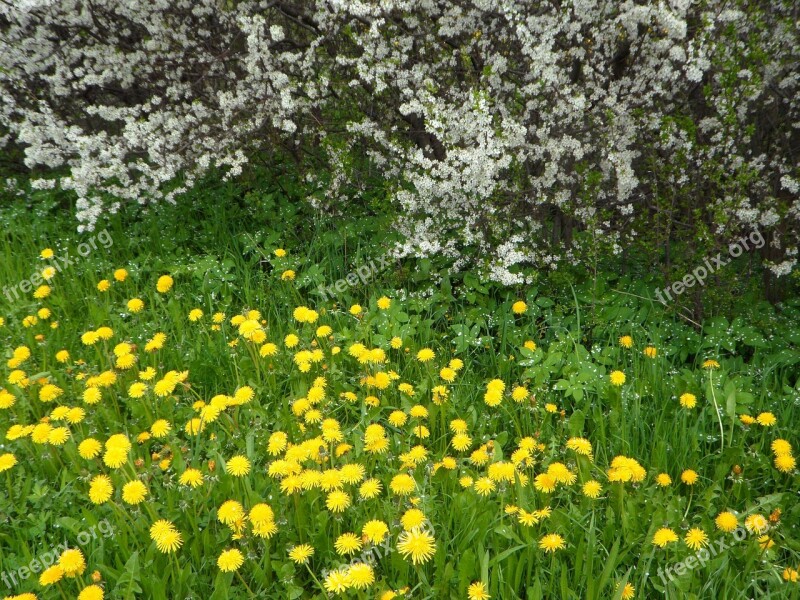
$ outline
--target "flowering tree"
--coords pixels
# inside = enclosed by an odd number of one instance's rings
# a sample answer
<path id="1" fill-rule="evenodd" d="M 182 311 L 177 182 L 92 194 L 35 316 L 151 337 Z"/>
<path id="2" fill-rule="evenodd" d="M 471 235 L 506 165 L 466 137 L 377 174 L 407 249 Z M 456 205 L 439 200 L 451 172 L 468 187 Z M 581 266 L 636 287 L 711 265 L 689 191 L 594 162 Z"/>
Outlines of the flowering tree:
<path id="1" fill-rule="evenodd" d="M 525 281 L 520 268 L 580 261 L 642 243 L 670 262 L 670 248 L 684 240 L 696 241 L 701 252 L 717 248 L 755 227 L 769 240 L 762 253 L 775 275 L 785 275 L 796 265 L 800 230 L 800 184 L 796 156 L 800 120 L 797 65 L 800 57 L 796 11 L 791 0 L 772 0 L 763 3 L 674 0 L 657 3 L 634 1 L 515 2 L 503 0 L 262 1 L 174 0 L 30 0 L 0 4 L 0 120 L 9 141 L 23 146 L 28 167 L 67 168 L 66 176 L 37 182 L 76 191 L 81 228 L 92 228 L 105 211 L 116 211 L 123 202 L 172 201 L 213 167 L 235 177 L 253 153 L 280 151 L 306 167 L 310 201 L 332 208 L 355 201 L 368 181 L 363 174 L 378 169 L 398 211 L 397 226 L 405 236 L 400 255 L 451 257 L 457 269 L 478 260 L 494 280 L 510 284 Z"/>

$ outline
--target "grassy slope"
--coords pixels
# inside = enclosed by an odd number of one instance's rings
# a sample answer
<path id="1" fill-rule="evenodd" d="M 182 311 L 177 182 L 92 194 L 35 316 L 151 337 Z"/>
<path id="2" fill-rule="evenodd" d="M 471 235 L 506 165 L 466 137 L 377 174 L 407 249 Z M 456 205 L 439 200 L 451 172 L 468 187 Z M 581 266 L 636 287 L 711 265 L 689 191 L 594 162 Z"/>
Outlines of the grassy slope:
<path id="1" fill-rule="evenodd" d="M 287 547 L 305 540 L 317 548 L 311 567 L 316 577 L 337 564 L 332 542 L 341 531 L 358 531 L 367 518 L 384 518 L 396 540 L 398 519 L 408 504 L 385 492 L 378 501 L 358 502 L 339 519 L 325 510 L 321 491 L 287 499 L 264 471 L 271 459 L 264 451 L 270 433 L 280 427 L 296 442 L 305 438 L 288 404 L 306 393 L 315 376 L 326 372 L 330 387 L 323 413 L 338 419 L 354 450 L 349 460 L 361 462 L 386 485 L 399 468 L 397 456 L 415 443 L 408 428 L 390 428 L 392 447 L 387 458 L 360 453 L 364 425 L 419 402 L 428 408 L 430 463 L 448 454 L 458 458 L 457 472 L 416 467 L 422 508 L 433 525 L 439 551 L 429 564 L 413 568 L 394 552 L 377 562 L 381 588 L 411 586 L 415 598 L 465 598 L 467 584 L 483 578 L 494 598 L 607 598 L 626 576 L 637 588 L 637 597 L 660 597 L 663 587 L 655 570 L 690 555 L 682 541 L 663 551 L 649 543 L 656 528 L 700 526 L 716 540 L 712 518 L 727 507 L 745 514 L 783 509 L 781 522 L 771 533 L 777 546 L 764 555 L 753 536 L 668 587 L 670 598 L 792 597 L 796 590 L 779 579 L 783 567 L 800 563 L 800 510 L 796 502 L 797 474 L 783 475 L 773 468 L 769 442 L 783 436 L 797 449 L 800 359 L 797 302 L 778 313 L 758 303 L 732 321 L 713 319 L 699 332 L 633 295 L 646 295 L 640 283 L 608 275 L 596 285 L 556 286 L 544 276 L 538 285 L 508 293 L 485 285 L 472 275 L 450 277 L 442 268 L 395 263 L 368 283 L 349 287 L 333 302 L 321 302 L 313 290 L 332 283 L 384 252 L 389 243 L 380 220 L 325 221 L 297 211 L 280 193 L 255 190 L 239 205 L 240 189 L 221 184 L 205 187 L 197 207 L 160 207 L 144 217 L 118 216 L 107 227 L 114 245 L 97 249 L 56 277 L 52 295 L 43 301 L 0 299 L 0 314 L 7 320 L 0 333 L 6 353 L 24 343 L 33 351 L 28 375 L 48 376 L 67 392 L 57 403 L 88 408 L 86 422 L 72 427 L 72 439 L 61 447 L 44 447 L 27 441 L 1 442 L 21 463 L 7 473 L 0 513 L 8 518 L 0 536 L 2 570 L 17 567 L 61 541 L 61 530 L 72 540 L 89 525 L 107 518 L 117 530 L 113 538 L 85 545 L 90 572 L 99 568 L 113 597 L 167 597 L 248 597 L 240 578 L 217 573 L 216 556 L 235 544 L 248 554 L 241 578 L 263 597 L 309 597 L 318 591 L 309 572 L 286 559 Z M 343 352 L 303 375 L 284 348 L 274 359 L 262 359 L 244 339 L 233 349 L 234 327 L 212 332 L 207 318 L 218 309 L 229 316 L 256 307 L 268 322 L 268 339 L 280 344 L 286 334 L 296 331 L 309 349 L 315 327 L 294 323 L 291 310 L 302 303 L 317 309 L 334 331 L 334 343 L 346 348 L 355 341 L 388 349 L 391 368 L 417 389 L 413 400 L 393 388 L 381 393 L 381 408 L 366 407 L 360 378 L 369 370 Z M 458 475 L 486 473 L 448 446 L 447 422 L 457 417 L 467 420 L 474 447 L 492 441 L 495 460 L 508 459 L 522 437 L 535 435 L 545 446 L 529 476 L 556 460 L 604 483 L 601 500 L 583 498 L 578 483 L 547 495 L 518 484 L 502 485 L 487 499 L 459 486 Z M 121 503 L 93 506 L 87 498 L 88 478 L 109 469 L 77 457 L 77 442 L 91 434 L 102 440 L 124 430 L 133 438 L 160 416 L 176 427 L 164 444 L 151 441 L 131 451 L 145 463 L 111 475 L 122 483 L 136 471 L 150 486 L 152 502 L 134 509 Z M 74 234 L 68 215 L 47 205 L 34 211 L 17 201 L 1 211 L 5 234 L 0 247 L 0 283 L 10 286 L 42 266 L 37 252 L 49 245 L 59 256 L 92 236 Z M 167 399 L 129 400 L 126 391 L 136 373 L 124 373 L 98 406 L 84 406 L 75 372 L 108 369 L 112 345 L 126 339 L 138 345 L 140 366 L 189 371 L 190 387 Z M 268 501 L 278 513 L 279 532 L 269 543 L 250 537 L 233 543 L 228 529 L 216 521 L 216 508 L 227 498 Z M 188 437 L 182 430 L 194 400 L 234 391 L 245 384 L 255 387 L 257 400 L 212 424 L 217 439 Z M 0 432 L 15 422 L 33 423 L 54 408 L 36 401 L 35 389 L 14 389 L 18 404 L 0 412 Z M 158 554 L 146 534 L 154 515 L 173 520 L 185 537 L 177 559 Z M 531 389 L 537 403 L 516 404 L 509 398 L 491 411 L 482 400 L 487 381 L 495 378 Z M 608 484 L 604 470 L 618 453 L 637 459 L 649 472 L 640 486 Z M 217 460 L 216 481 L 190 493 L 173 485 L 186 463 L 207 468 L 207 460 Z M 466 362 L 443 408 L 430 403 L 430 389 L 441 382 L 437 372 L 453 356 Z M 544 523 L 528 529 L 503 512 L 507 502 L 529 509 L 550 505 L 554 514 Z M 255 466 L 244 482 L 220 472 L 226 458 L 245 453 Z M 585 436 L 593 443 L 594 463 L 579 461 L 563 447 L 569 436 Z M 83 347 L 79 334 L 103 324 L 115 329 L 112 344 Z M 535 546 L 541 536 L 552 531 L 564 535 L 568 547 L 550 558 Z M 778 419 L 776 427 L 744 426 L 730 412 L 754 414 L 771 410 Z M 24 329 L 20 321 L 43 305 L 51 309 L 59 328 L 42 323 Z M 101 294 L 94 286 L 120 266 L 130 270 L 130 279 Z M 166 349 L 150 355 L 140 350 L 156 330 L 168 335 Z M 63 347 L 88 363 L 68 370 L 52 358 Z M 155 279 L 167 271 L 175 277 L 176 287 L 167 296 L 155 293 Z M 124 302 L 136 295 L 148 306 L 140 315 L 128 315 Z M 701 475 L 693 489 L 678 482 L 681 471 L 690 467 Z M 699 406 L 690 413 L 677 404 L 684 391 L 696 394 Z M 420 364 L 413 355 L 425 345 L 437 351 L 434 363 Z M 150 452 L 174 455 L 170 470 L 162 473 Z M 624 370 L 628 382 L 620 389 L 608 384 L 609 371 Z M 401 335 L 410 352 L 390 353 L 387 340 Z M 663 491 L 652 481 L 658 472 L 669 473 L 675 483 Z M 345 311 L 354 301 L 365 305 L 366 316 L 356 320 Z M 515 317 L 509 307 L 520 297 L 528 302 L 527 314 Z M 390 311 L 379 311 L 374 302 L 384 293 L 394 299 Z M 626 333 L 634 336 L 636 347 L 624 351 L 615 340 Z M 187 313 L 198 306 L 206 315 L 202 324 L 189 323 Z M 723 368 L 712 373 L 699 367 L 706 358 L 718 359 Z M 356 391 L 359 401 L 352 405 L 337 399 L 341 391 Z M 297 271 L 294 283 L 279 280 L 286 267 Z M 647 343 L 659 349 L 656 360 L 641 355 Z M 713 402 L 721 405 L 724 449 Z M 74 597 L 79 586 L 64 583 L 65 597 Z M 278 246 L 290 251 L 284 260 L 270 254 Z M 536 341 L 536 351 L 521 349 L 526 339 Z M 730 475 L 734 464 L 744 468 L 740 479 Z M 37 588 L 32 577 L 17 591 Z M 52 589 L 39 597 L 60 597 Z"/>

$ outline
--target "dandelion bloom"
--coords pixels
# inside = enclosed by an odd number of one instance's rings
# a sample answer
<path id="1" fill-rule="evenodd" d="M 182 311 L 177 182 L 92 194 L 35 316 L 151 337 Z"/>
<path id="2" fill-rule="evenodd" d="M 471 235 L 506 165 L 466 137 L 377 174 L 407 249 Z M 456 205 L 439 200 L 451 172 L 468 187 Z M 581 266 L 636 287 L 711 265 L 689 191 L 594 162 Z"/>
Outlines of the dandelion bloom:
<path id="1" fill-rule="evenodd" d="M 64 570 L 59 564 L 55 564 L 43 571 L 39 578 L 39 584 L 43 586 L 53 585 L 61 580 L 64 576 Z"/>
<path id="2" fill-rule="evenodd" d="M 790 454 L 780 454 L 775 457 L 774 462 L 775 468 L 784 473 L 789 473 L 794 470 L 796 465 L 796 461 L 794 457 Z"/>
<path id="3" fill-rule="evenodd" d="M 765 427 L 770 427 L 776 424 L 777 420 L 773 413 L 769 412 L 761 412 L 756 418 L 757 423 Z"/>
<path id="4" fill-rule="evenodd" d="M 738 520 L 735 514 L 729 511 L 722 511 L 715 519 L 715 525 L 720 530 L 729 533 L 735 530 L 738 525 Z"/>
<path id="5" fill-rule="evenodd" d="M 177 530 L 172 522 L 163 519 L 155 522 L 151 527 L 149 533 L 151 538 L 156 544 L 159 551 L 166 554 L 176 551 L 183 543 L 181 534 Z"/>
<path id="6" fill-rule="evenodd" d="M 363 589 L 374 583 L 375 579 L 374 570 L 370 565 L 362 562 L 352 564 L 347 570 L 346 576 L 349 586 L 358 589 Z"/>
<path id="7" fill-rule="evenodd" d="M 241 455 L 236 455 L 227 461 L 225 468 L 226 473 L 238 477 L 246 475 L 250 472 L 251 464 L 247 458 Z"/>
<path id="8" fill-rule="evenodd" d="M 91 480 L 89 494 L 90 500 L 95 504 L 103 504 L 111 498 L 114 490 L 113 486 L 109 477 L 105 475 L 97 475 Z"/>
<path id="9" fill-rule="evenodd" d="M 431 360 L 435 357 L 435 353 L 432 349 L 428 348 L 424 348 L 419 350 L 416 356 L 417 360 L 424 363 Z"/>
<path id="10" fill-rule="evenodd" d="M 50 286 L 46 285 L 40 285 L 34 292 L 33 297 L 36 299 L 42 299 L 46 298 L 50 295 L 51 291 Z"/>
<path id="11" fill-rule="evenodd" d="M 362 527 L 362 535 L 370 542 L 374 544 L 378 544 L 382 542 L 384 538 L 388 535 L 389 531 L 387 524 L 383 521 L 379 520 L 370 520 Z"/>
<path id="12" fill-rule="evenodd" d="M 792 454 L 792 446 L 787 440 L 779 438 L 773 441 L 771 445 L 771 449 L 773 453 L 777 456 L 784 454 Z"/>
<path id="13" fill-rule="evenodd" d="M 143 397 L 146 392 L 148 388 L 147 385 L 141 382 L 135 382 L 129 387 L 128 392 L 129 396 L 134 399 Z"/>
<path id="14" fill-rule="evenodd" d="M 137 313 L 141 312 L 144 308 L 144 303 L 141 299 L 137 298 L 132 298 L 127 303 L 127 309 L 132 313 Z"/>
<path id="15" fill-rule="evenodd" d="M 78 447 L 78 451 L 80 456 L 85 459 L 92 459 L 99 455 L 102 449 L 102 445 L 99 441 L 92 438 L 87 438 L 81 442 Z"/>
<path id="16" fill-rule="evenodd" d="M 601 483 L 595 480 L 590 480 L 584 484 L 582 490 L 584 495 L 590 498 L 595 499 L 599 497 L 601 493 L 602 489 Z"/>
<path id="17" fill-rule="evenodd" d="M 619 338 L 618 342 L 621 347 L 628 349 L 632 347 L 633 345 L 633 338 L 629 335 L 624 335 Z"/>
<path id="18" fill-rule="evenodd" d="M 0 456 L 0 472 L 6 471 L 10 469 L 17 464 L 17 459 L 12 453 L 6 453 Z"/>
<path id="19" fill-rule="evenodd" d="M 123 487 L 122 494 L 122 498 L 125 503 L 133 505 L 136 505 L 142 502 L 146 497 L 148 493 L 147 488 L 143 482 L 137 480 L 126 483 Z"/>
<path id="20" fill-rule="evenodd" d="M 573 484 L 577 478 L 576 474 L 569 470 L 563 463 L 555 462 L 548 467 L 547 474 L 554 478 L 557 483 L 569 485 Z"/>
<path id="21" fill-rule="evenodd" d="M 302 544 L 292 548 L 289 552 L 290 559 L 297 564 L 307 564 L 309 560 L 314 554 L 314 548 L 308 544 Z"/>
<path id="22" fill-rule="evenodd" d="M 538 515 L 536 511 L 532 512 L 528 512 L 523 509 L 517 509 L 517 518 L 520 523 L 525 526 L 530 527 L 539 523 L 541 520 L 540 516 Z"/>
<path id="23" fill-rule="evenodd" d="M 335 490 L 329 494 L 326 500 L 326 506 L 331 512 L 338 513 L 342 512 L 351 505 L 351 498 L 347 493 L 340 490 Z"/>
<path id="24" fill-rule="evenodd" d="M 181 475 L 179 479 L 179 484 L 195 488 L 203 484 L 203 474 L 197 469 L 192 468 L 188 468 Z"/>
<path id="25" fill-rule="evenodd" d="M 696 395 L 689 393 L 685 393 L 680 396 L 679 402 L 681 406 L 687 409 L 691 409 L 695 407 L 697 402 Z"/>
<path id="26" fill-rule="evenodd" d="M 220 570 L 224 572 L 234 572 L 238 570 L 244 562 L 244 558 L 241 552 L 237 549 L 231 549 L 222 552 L 219 557 L 217 563 Z"/>
<path id="27" fill-rule="evenodd" d="M 347 590 L 349 586 L 349 582 L 347 570 L 343 569 L 335 569 L 337 570 L 330 571 L 325 578 L 324 587 L 329 592 L 338 594 Z"/>
<path id="28" fill-rule="evenodd" d="M 655 532 L 652 542 L 653 545 L 663 548 L 669 544 L 678 541 L 678 535 L 670 528 L 661 528 Z"/>
<path id="29" fill-rule="evenodd" d="M 610 382 L 615 386 L 621 386 L 625 383 L 626 379 L 625 375 L 622 371 L 616 370 L 610 373 L 609 378 Z"/>
<path id="30" fill-rule="evenodd" d="M 671 478 L 668 474 L 664 473 L 659 473 L 656 478 L 656 483 L 661 487 L 665 487 L 669 486 L 672 482 Z"/>
<path id="31" fill-rule="evenodd" d="M 390 481 L 390 488 L 393 493 L 400 495 L 409 495 L 416 489 L 416 483 L 413 477 L 407 474 L 398 474 Z"/>
<path id="32" fill-rule="evenodd" d="M 549 553 L 553 553 L 557 550 L 566 548 L 566 544 L 564 538 L 557 534 L 547 534 L 539 540 L 539 548 Z"/>
<path id="33" fill-rule="evenodd" d="M 457 451 L 462 452 L 468 450 L 472 444 L 472 438 L 468 435 L 464 433 L 458 433 L 452 438 L 451 443 L 452 447 Z"/>
<path id="34" fill-rule="evenodd" d="M 362 547 L 361 539 L 355 533 L 348 532 L 339 536 L 335 541 L 334 546 L 338 554 L 343 555 L 348 555 L 359 551 Z"/>
<path id="35" fill-rule="evenodd" d="M 682 482 L 688 485 L 694 485 L 697 481 L 699 476 L 695 471 L 691 469 L 687 469 L 682 472 L 681 477 Z"/>
<path id="36" fill-rule="evenodd" d="M 426 531 L 419 529 L 409 531 L 405 531 L 400 534 L 398 538 L 397 549 L 404 558 L 411 558 L 413 564 L 420 564 L 426 562 L 431 559 L 436 550 L 435 539 Z"/>
<path id="37" fill-rule="evenodd" d="M 404 411 L 400 410 L 395 410 L 390 414 L 388 418 L 388 422 L 395 427 L 402 427 L 407 421 L 408 417 Z"/>
<path id="38" fill-rule="evenodd" d="M 104 600 L 104 593 L 103 588 L 97 585 L 93 584 L 88 586 L 81 591 L 78 596 L 78 600 Z"/>
<path id="39" fill-rule="evenodd" d="M 468 600 L 487 600 L 491 598 L 487 591 L 486 586 L 483 582 L 473 582 L 468 588 L 467 592 Z"/>
<path id="40" fill-rule="evenodd" d="M 162 275 L 157 282 L 156 288 L 158 292 L 163 294 L 168 292 L 172 289 L 174 282 L 173 278 L 168 275 Z"/>
<path id="41" fill-rule="evenodd" d="M 575 451 L 577 454 L 589 457 L 591 459 L 593 454 L 592 449 L 591 442 L 584 438 L 578 437 L 574 437 L 567 440 L 566 447 L 571 450 Z"/>
<path id="42" fill-rule="evenodd" d="M 540 473 L 534 480 L 534 486 L 536 490 L 542 492 L 547 493 L 551 493 L 556 490 L 557 480 L 553 476 L 547 473 Z"/>
<path id="43" fill-rule="evenodd" d="M 50 402 L 58 398 L 63 394 L 63 391 L 64 390 L 53 384 L 45 384 L 39 391 L 39 397 L 40 401 L 45 402 Z"/>
<path id="44" fill-rule="evenodd" d="M 622 590 L 621 596 L 620 596 L 622 600 L 632 600 L 635 595 L 635 587 L 630 583 L 626 583 Z M 619 589 L 619 584 L 617 584 L 616 588 Z"/>
<path id="45" fill-rule="evenodd" d="M 400 520 L 402 526 L 404 530 L 409 531 L 419 528 L 425 522 L 426 518 L 423 512 L 416 508 L 411 508 L 404 513 Z"/>
<path id="46" fill-rule="evenodd" d="M 250 522 L 256 525 L 268 523 L 274 521 L 274 517 L 275 515 L 273 509 L 267 503 L 258 503 L 252 507 L 249 513 L 248 518 Z"/>
<path id="47" fill-rule="evenodd" d="M 687 532 L 684 538 L 686 545 L 692 550 L 696 551 L 705 546 L 708 545 L 708 536 L 702 529 L 696 528 L 690 528 Z"/>
<path id="48" fill-rule="evenodd" d="M 371 499 L 376 497 L 382 492 L 382 485 L 379 480 L 372 478 L 363 482 L 359 488 L 359 495 L 365 499 Z"/>
<path id="49" fill-rule="evenodd" d="M 60 556 L 58 560 L 58 564 L 63 570 L 66 577 L 75 577 L 82 574 L 86 568 L 86 563 L 82 552 L 78 549 L 66 549 Z"/>
<path id="50" fill-rule="evenodd" d="M 377 305 L 379 309 L 384 310 L 388 309 L 391 305 L 391 299 L 386 296 L 381 296 L 377 301 Z"/>
<path id="51" fill-rule="evenodd" d="M 482 496 L 487 496 L 491 494 L 495 489 L 495 483 L 488 477 L 480 477 L 474 484 L 474 488 L 477 493 Z"/>
<path id="52" fill-rule="evenodd" d="M 167 433 L 171 430 L 171 426 L 168 421 L 163 419 L 159 419 L 152 424 L 150 429 L 150 433 L 156 438 L 161 438 L 167 435 Z"/>
<path id="53" fill-rule="evenodd" d="M 763 535 L 758 537 L 758 542 L 760 547 L 762 551 L 767 550 L 775 546 L 775 544 L 771 537 L 767 535 Z"/>
<path id="54" fill-rule="evenodd" d="M 447 382 L 453 382 L 456 376 L 456 371 L 449 367 L 445 367 L 440 370 L 440 377 Z"/>
<path id="55" fill-rule="evenodd" d="M 657 349 L 652 346 L 648 346 L 643 350 L 643 354 L 647 357 L 653 359 L 651 358 L 656 358 L 657 354 Z"/>
<path id="56" fill-rule="evenodd" d="M 523 301 L 520 300 L 515 302 L 512 306 L 512 313 L 519 315 L 524 314 L 527 310 L 527 304 Z"/>
<path id="57" fill-rule="evenodd" d="M 720 362 L 719 364 L 716 360 L 710 359 L 703 361 L 702 368 L 705 369 L 716 369 L 720 367 Z"/>
<path id="58" fill-rule="evenodd" d="M 752 533 L 763 533 L 768 529 L 769 525 L 767 520 L 762 514 L 754 514 L 746 517 L 744 524 L 747 530 Z"/>
<path id="59" fill-rule="evenodd" d="M 520 403 L 524 401 L 528 398 L 530 394 L 528 389 L 522 386 L 515 386 L 512 391 L 511 396 L 515 402 Z"/>
<path id="60" fill-rule="evenodd" d="M 219 507 L 217 518 L 222 523 L 230 526 L 244 518 L 244 509 L 240 503 L 234 500 L 228 500 Z"/>

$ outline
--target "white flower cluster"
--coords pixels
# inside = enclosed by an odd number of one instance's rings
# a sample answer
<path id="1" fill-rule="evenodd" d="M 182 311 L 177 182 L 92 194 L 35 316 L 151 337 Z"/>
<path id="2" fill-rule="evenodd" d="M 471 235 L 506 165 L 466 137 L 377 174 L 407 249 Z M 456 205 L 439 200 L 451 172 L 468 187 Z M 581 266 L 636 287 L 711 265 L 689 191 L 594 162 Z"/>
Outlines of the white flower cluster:
<path id="1" fill-rule="evenodd" d="M 796 156 L 800 116 L 800 43 L 791 1 L 773 0 L 732 9 L 725 0 L 656 2 L 579 0 L 547 4 L 501 0 L 336 0 L 219 2 L 215 0 L 30 0 L 0 4 L 0 124 L 24 150 L 27 164 L 67 171 L 58 184 L 77 193 L 80 227 L 91 229 L 105 211 L 116 211 L 126 202 L 173 201 L 213 168 L 235 177 L 254 153 L 326 160 L 328 169 L 308 169 L 309 199 L 339 209 L 364 187 L 365 163 L 389 181 L 405 243 L 396 250 L 401 255 L 446 255 L 460 268 L 480 263 L 492 279 L 509 284 L 523 283 L 520 266 L 551 268 L 606 251 L 617 254 L 656 218 L 670 222 L 702 220 L 721 245 L 747 227 L 760 227 L 783 240 L 780 246 L 790 253 L 800 244 L 800 205 Z M 787 274 L 796 261 L 790 254 L 768 256 L 776 274 Z"/>

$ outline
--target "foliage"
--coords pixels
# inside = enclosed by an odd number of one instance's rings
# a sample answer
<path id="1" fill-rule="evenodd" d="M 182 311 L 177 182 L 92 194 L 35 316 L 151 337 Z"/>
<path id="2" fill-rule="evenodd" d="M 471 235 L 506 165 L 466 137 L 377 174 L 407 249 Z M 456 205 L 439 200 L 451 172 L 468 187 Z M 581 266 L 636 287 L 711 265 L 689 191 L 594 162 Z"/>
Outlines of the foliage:
<path id="1" fill-rule="evenodd" d="M 28 0 L 0 6 L 0 119 L 9 140 L 23 147 L 28 167 L 67 170 L 58 181 L 46 170 L 36 185 L 74 191 L 81 227 L 92 229 L 101 217 L 131 204 L 176 199 L 215 167 L 236 178 L 250 159 L 276 163 L 294 157 L 307 186 L 302 199 L 341 215 L 373 193 L 390 201 L 395 225 L 403 237 L 395 250 L 398 256 L 445 256 L 457 272 L 476 264 L 489 279 L 507 284 L 530 281 L 531 267 L 552 269 L 565 264 L 594 266 L 600 257 L 632 254 L 662 268 L 667 281 L 756 228 L 768 242 L 758 253 L 775 276 L 787 275 L 796 264 L 800 218 L 796 156 L 798 123 L 798 37 L 794 4 L 788 0 L 764 2 L 722 1 L 518 3 L 479 0 L 275 2 L 202 0 L 103 2 Z"/>
<path id="2" fill-rule="evenodd" d="M 783 580 L 800 564 L 798 472 L 777 470 L 772 442 L 785 438 L 796 451 L 800 379 L 800 303 L 753 303 L 735 319 L 710 318 L 699 331 L 650 301 L 617 292 L 611 275 L 570 286 L 545 280 L 512 292 L 467 272 L 450 278 L 435 264 L 411 270 L 399 264 L 325 302 L 314 293 L 390 247 L 378 223 L 348 222 L 343 235 L 327 220 L 310 221 L 285 195 L 255 189 L 240 207 L 232 184 L 205 187 L 191 208 L 154 205 L 149 214 L 117 215 L 108 222 L 109 240 L 51 279 L 49 296 L 0 295 L 3 387 L 15 398 L 0 411 L 1 454 L 12 453 L 18 462 L 6 471 L 0 512 L 8 522 L 1 535 L 5 574 L 65 541 L 85 555 L 86 573 L 57 583 L 65 596 L 74 598 L 95 570 L 108 598 L 326 598 L 322 588 L 330 571 L 350 562 L 334 549 L 338 536 L 379 518 L 389 526 L 388 544 L 371 544 L 375 582 L 365 590 L 349 589 L 342 596 L 367 598 L 394 589 L 414 598 L 466 598 L 472 582 L 483 582 L 492 598 L 621 598 L 624 583 L 632 583 L 637 598 L 793 598 L 799 584 Z M 68 217 L 59 214 L 52 193 L 42 191 L 33 211 L 22 200 L 1 211 L 0 280 L 6 291 L 102 232 L 63 233 Z M 316 487 L 293 493 L 280 467 L 288 449 L 268 452 L 277 430 L 297 445 L 325 434 L 312 410 L 337 423 L 342 439 L 331 436 L 301 465 L 306 474 L 357 463 L 384 485 L 377 499 L 359 499 L 359 482 L 339 485 L 354 501 L 342 514 L 325 507 L 329 492 Z M 406 511 L 415 506 L 423 512 L 437 548 L 431 559 L 415 565 L 397 550 Z M 694 554 L 683 541 L 689 527 L 700 527 L 714 543 L 727 539 L 731 548 L 667 583 L 657 573 Z M 219 509 L 230 499 L 250 509 L 259 502 L 271 506 L 277 532 L 262 538 L 251 522 L 222 524 Z M 78 445 L 90 436 L 104 443 L 122 433 L 133 443 L 120 467 L 79 456 Z M 747 516 L 763 515 L 767 530 L 738 542 L 715 526 L 715 517 L 730 508 L 742 524 Z M 174 552 L 163 553 L 148 532 L 158 518 L 172 521 L 183 542 Z M 618 455 L 634 458 L 647 471 L 642 482 L 612 482 L 611 463 Z M 11 440 L 12 426 L 67 427 L 67 438 L 35 442 L 33 433 Z M 576 479 L 545 493 L 535 481 L 561 462 Z M 90 480 L 106 473 L 114 484 L 112 500 L 95 505 L 89 498 Z M 389 444 L 386 454 L 368 452 L 363 437 L 371 424 L 381 424 Z M 92 378 L 106 371 L 116 375 L 98 403 L 86 403 Z M 128 481 L 144 482 L 148 495 L 139 505 L 124 501 L 120 490 Z M 245 560 L 235 573 L 219 570 L 218 557 L 228 549 L 240 549 Z M 36 583 L 39 574 L 14 585 L 14 593 L 32 590 L 45 599 L 59 594 Z M 417 489 L 407 497 L 390 490 L 393 476 L 409 473 Z M 98 536 L 81 545 L 80 534 L 106 520 L 114 527 L 113 537 Z M 470 443 L 462 452 L 454 448 L 453 420 L 464 419 Z M 552 514 L 527 527 L 509 504 L 529 512 L 550 507 Z M 178 482 L 188 467 L 199 468 L 206 480 L 195 490 Z M 319 378 L 325 379 L 324 396 L 304 412 L 299 408 Z M 316 550 L 306 566 L 290 559 L 289 551 L 306 542 Z M 661 549 L 652 543 L 659 528 L 672 528 L 680 539 Z M 562 535 L 566 547 L 549 554 L 539 546 L 546 534 Z M 225 471 L 236 455 L 249 459 L 250 473 L 240 477 Z M 495 378 L 506 384 L 498 405 L 490 407 L 487 386 Z M 62 421 L 57 406 L 83 408 L 85 417 L 75 422 Z M 83 334 L 107 325 L 113 337 L 87 344 Z M 592 459 L 566 446 L 573 437 L 588 440 Z M 596 500 L 581 492 L 590 477 L 603 486 Z M 482 497 L 475 482 L 489 475 L 495 490 Z M 198 434 L 185 429 L 201 413 L 209 420 Z M 239 405 L 227 399 L 249 387 L 255 396 Z M 167 335 L 163 348 L 145 348 L 157 331 Z M 47 383 L 64 390 L 58 398 L 42 401 Z M 619 369 L 627 376 L 623 386 L 612 385 L 609 374 Z M 163 438 L 152 425 L 161 418 L 172 425 Z M 173 287 L 157 291 L 157 280 L 170 272 Z M 680 481 L 687 468 L 700 476 L 691 486 Z M 136 381 L 148 386 L 142 398 L 130 397 Z M 126 303 L 137 296 L 145 309 L 133 314 Z M 416 358 L 423 347 L 436 352 L 428 363 Z M 447 388 L 445 401 L 434 402 L 434 386 Z M 684 393 L 696 396 L 694 409 L 680 405 Z M 261 321 L 250 310 L 259 310 L 265 339 L 252 335 Z M 655 480 L 659 473 L 669 474 L 673 482 L 662 487 Z M 407 422 L 388 421 L 393 411 L 402 411 Z M 125 369 L 119 358 L 132 355 L 136 365 Z M 149 366 L 157 373 L 147 382 L 139 375 Z M 274 356 L 259 350 L 272 341 L 277 347 Z M 286 348 L 288 334 L 298 335 L 298 346 Z M 634 338 L 631 349 L 619 344 L 623 334 Z M 384 351 L 366 356 L 355 344 Z M 71 356 L 60 363 L 55 354 L 64 348 Z M 719 368 L 703 369 L 706 359 L 719 361 Z M 513 481 L 498 475 L 511 464 Z M 122 282 L 113 275 L 122 266 L 128 271 Z M 7 381 L 20 368 L 26 380 Z M 194 308 L 204 313 L 195 322 L 188 318 Z M 445 373 L 453 358 L 465 364 Z M 218 415 L 203 409 L 225 403 Z M 408 456 L 416 445 L 428 454 Z M 46 245 L 55 257 L 39 257 Z"/>

